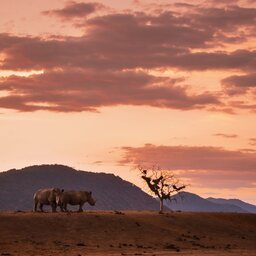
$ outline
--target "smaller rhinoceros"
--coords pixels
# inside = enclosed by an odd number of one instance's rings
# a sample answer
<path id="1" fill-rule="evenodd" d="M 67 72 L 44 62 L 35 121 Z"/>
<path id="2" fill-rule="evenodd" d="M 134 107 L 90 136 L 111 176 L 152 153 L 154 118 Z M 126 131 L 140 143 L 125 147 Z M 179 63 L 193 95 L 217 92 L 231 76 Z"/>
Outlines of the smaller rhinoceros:
<path id="1" fill-rule="evenodd" d="M 65 191 L 58 188 L 46 188 L 42 189 L 39 189 L 34 195 L 34 210 L 36 213 L 38 202 L 39 204 L 40 211 L 43 212 L 43 205 L 50 205 L 52 209 L 52 212 L 56 212 L 57 205 L 56 201 L 56 197 L 60 195 L 60 194 Z"/>
<path id="2" fill-rule="evenodd" d="M 56 196 L 56 204 L 60 205 L 61 209 L 61 211 L 68 211 L 67 208 L 67 204 L 74 205 L 79 205 L 79 207 L 78 211 L 81 212 L 83 211 L 82 206 L 83 208 L 84 203 L 88 202 L 91 206 L 94 206 L 96 202 L 96 200 L 94 200 L 92 196 L 92 192 L 84 191 L 66 191 Z"/>

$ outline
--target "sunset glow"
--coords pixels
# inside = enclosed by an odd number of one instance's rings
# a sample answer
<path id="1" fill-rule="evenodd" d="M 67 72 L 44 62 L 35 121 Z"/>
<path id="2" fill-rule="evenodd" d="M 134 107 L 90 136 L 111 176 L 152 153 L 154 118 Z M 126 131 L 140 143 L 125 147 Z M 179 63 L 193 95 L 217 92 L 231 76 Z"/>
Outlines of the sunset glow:
<path id="1" fill-rule="evenodd" d="M 251 0 L 172 1 L 168 0 L 155 1 L 137 0 L 114 1 L 102 0 L 98 2 L 53 0 L 36 1 L 30 0 L 0 1 L 0 171 L 37 164 L 57 163 L 65 164 L 80 170 L 111 172 L 142 187 L 142 183 L 134 167 L 138 165 L 150 166 L 155 165 L 172 171 L 188 185 L 188 191 L 207 197 L 237 198 L 256 204 L 256 54 L 256 2 Z"/>

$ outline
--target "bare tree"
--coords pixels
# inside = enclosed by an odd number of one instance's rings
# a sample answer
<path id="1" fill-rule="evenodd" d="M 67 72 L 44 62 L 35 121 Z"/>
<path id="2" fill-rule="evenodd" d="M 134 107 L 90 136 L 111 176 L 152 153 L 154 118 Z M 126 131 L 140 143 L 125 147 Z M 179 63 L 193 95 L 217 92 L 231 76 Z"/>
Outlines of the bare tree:
<path id="1" fill-rule="evenodd" d="M 170 200 L 171 202 L 171 196 L 175 194 L 184 189 L 185 189 L 186 185 L 179 185 L 179 180 L 168 170 L 161 170 L 160 168 L 156 168 L 154 167 L 149 169 L 141 168 L 143 167 L 138 167 L 139 170 L 141 174 L 141 178 L 145 181 L 148 187 L 153 194 L 157 196 L 160 202 L 160 213 L 164 212 L 163 211 L 164 206 L 163 204 L 164 200 Z"/>

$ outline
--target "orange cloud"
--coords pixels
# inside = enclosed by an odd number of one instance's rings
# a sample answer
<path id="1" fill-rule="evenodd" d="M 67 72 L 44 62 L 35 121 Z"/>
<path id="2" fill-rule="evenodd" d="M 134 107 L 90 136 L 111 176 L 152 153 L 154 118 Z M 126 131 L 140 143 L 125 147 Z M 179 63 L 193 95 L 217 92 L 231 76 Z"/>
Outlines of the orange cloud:
<path id="1" fill-rule="evenodd" d="M 183 70 L 238 70 L 245 71 L 254 69 L 256 60 L 256 51 L 244 50 L 233 51 L 229 53 L 225 52 L 211 52 L 203 51 L 195 53 L 189 51 L 188 47 L 199 46 L 204 43 L 202 35 L 198 34 L 198 39 L 195 38 L 194 31 L 190 31 L 188 37 L 192 37 L 194 42 L 188 40 L 181 35 L 184 32 L 173 33 L 174 38 L 169 38 L 165 37 L 169 27 L 160 35 L 158 29 L 148 29 L 147 33 L 143 35 L 143 32 L 130 25 L 126 34 L 122 36 L 122 43 L 118 39 L 125 26 L 119 18 L 112 20 L 107 28 L 95 28 L 85 37 L 71 38 L 65 37 L 60 40 L 44 40 L 39 38 L 21 37 L 10 36 L 5 34 L 0 34 L 1 43 L 0 50 L 5 56 L 0 66 L 4 70 L 20 70 L 43 69 L 57 68 L 64 67 L 91 68 L 99 70 L 106 69 L 112 69 L 117 70 L 143 68 L 173 68 Z M 115 23 L 119 23 L 120 27 L 115 31 L 115 28 L 111 28 Z M 125 22 L 130 23 L 129 19 L 125 18 Z M 168 47 L 162 46 L 168 43 Z"/>
<path id="2" fill-rule="evenodd" d="M 256 138 L 250 138 L 249 141 L 249 145 L 254 146 L 256 146 Z"/>
<path id="3" fill-rule="evenodd" d="M 250 89 L 256 92 L 256 73 L 248 73 L 250 74 L 242 75 L 238 76 L 238 75 L 228 77 L 222 80 L 222 84 L 224 85 L 226 90 L 230 95 L 235 94 L 240 94 L 245 93 Z"/>
<path id="4" fill-rule="evenodd" d="M 227 134 L 221 133 L 218 133 L 214 134 L 214 136 L 218 136 L 226 138 L 236 138 L 239 136 L 236 134 Z"/>
<path id="5" fill-rule="evenodd" d="M 30 76 L 26 78 L 10 77 L 0 81 L 0 90 L 8 91 L 9 95 L 0 98 L 0 107 L 9 108 L 25 111 L 33 111 L 39 109 L 57 111 L 95 111 L 102 106 L 129 105 L 142 105 L 186 110 L 195 109 L 202 109 L 222 111 L 233 114 L 235 108 L 256 110 L 252 102 L 239 100 L 228 102 L 225 97 L 230 94 L 230 87 L 233 91 L 244 90 L 253 90 L 255 77 L 254 72 L 256 61 L 256 51 L 248 48 L 229 51 L 224 46 L 222 51 L 216 51 L 216 46 L 223 46 L 227 43 L 239 47 L 239 42 L 246 41 L 255 36 L 254 29 L 256 25 L 256 9 L 232 5 L 227 5 L 225 9 L 203 5 L 196 5 L 191 8 L 178 8 L 175 12 L 169 9 L 161 8 L 157 10 L 136 12 L 131 11 L 122 11 L 88 16 L 103 6 L 97 3 L 84 3 L 70 2 L 61 9 L 49 10 L 43 13 L 68 19 L 85 32 L 84 36 L 55 38 L 51 36 L 47 38 L 0 34 L 0 55 L 5 57 L 0 61 L 0 69 L 20 71 L 44 70 L 44 74 Z M 247 75 L 231 76 L 222 80 L 223 89 L 215 92 L 210 92 L 206 89 L 192 94 L 184 80 L 179 83 L 173 82 L 175 78 L 169 77 L 160 78 L 149 74 L 146 70 L 151 69 L 171 69 L 175 71 L 202 71 L 209 70 L 238 71 Z"/>
<path id="6" fill-rule="evenodd" d="M 75 18 L 84 18 L 89 15 L 95 12 L 96 10 L 104 8 L 104 5 L 97 3 L 93 2 L 87 3 L 80 2 L 80 3 L 73 1 L 71 1 L 67 3 L 67 4 L 64 8 L 60 9 L 57 9 L 48 11 L 44 11 L 43 14 L 48 15 L 52 15 L 60 18 L 64 20 L 67 19 L 67 20 Z"/>
<path id="7" fill-rule="evenodd" d="M 171 108 L 184 110 L 205 108 L 211 104 L 216 105 L 220 104 L 216 96 L 206 93 L 195 95 L 188 94 L 186 88 L 176 85 L 176 80 L 162 77 L 155 77 L 142 72 L 121 71 L 117 72 L 109 71 L 101 71 L 100 75 L 94 71 L 84 70 L 71 69 L 59 71 L 49 72 L 28 77 L 23 77 L 11 76 L 0 83 L 0 90 L 4 90 L 9 91 L 10 95 L 0 98 L 0 107 L 15 109 L 22 111 L 48 110 L 55 111 L 95 111 L 102 106 L 129 105 L 144 105 L 163 108 Z M 170 86 L 158 86 L 163 83 Z"/>
<path id="8" fill-rule="evenodd" d="M 122 159 L 120 160 L 120 164 L 129 165 L 144 165 L 148 166 L 157 165 L 162 168 L 174 171 L 179 171 L 181 177 L 192 180 L 195 183 L 201 184 L 207 183 L 207 187 L 252 187 L 256 179 L 256 174 L 255 170 L 256 162 L 256 151 L 250 151 L 228 150 L 218 147 L 206 147 L 178 146 L 158 146 L 150 144 L 147 144 L 142 147 L 123 147 L 122 149 L 124 154 Z"/>

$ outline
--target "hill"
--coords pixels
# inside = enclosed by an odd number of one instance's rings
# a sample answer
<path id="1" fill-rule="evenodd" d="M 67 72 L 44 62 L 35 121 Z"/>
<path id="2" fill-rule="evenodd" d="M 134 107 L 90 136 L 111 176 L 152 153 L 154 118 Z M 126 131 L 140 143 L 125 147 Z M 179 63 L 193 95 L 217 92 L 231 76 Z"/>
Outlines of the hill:
<path id="1" fill-rule="evenodd" d="M 89 190 L 93 192 L 93 197 L 98 200 L 94 208 L 85 203 L 84 209 L 105 210 L 159 210 L 159 203 L 153 198 L 134 185 L 112 174 L 87 172 L 83 171 L 78 171 L 69 167 L 61 165 L 41 165 L 28 167 L 18 170 L 14 169 L 0 173 L 0 210 L 32 210 L 33 206 L 33 195 L 36 190 L 40 188 L 51 187 L 59 187 L 68 190 Z M 177 195 L 173 196 L 170 204 L 169 200 L 165 202 L 167 207 L 175 211 L 210 212 L 238 212 L 242 213 L 249 212 L 256 213 L 256 206 L 244 202 L 240 200 L 232 199 L 228 200 L 211 198 L 205 199 L 195 194 L 186 192 L 182 192 Z"/>
<path id="2" fill-rule="evenodd" d="M 159 203 L 153 198 L 134 185 L 112 174 L 87 172 L 83 171 L 78 171 L 69 167 L 61 165 L 41 165 L 28 167 L 18 170 L 14 169 L 0 173 L 0 210 L 32 210 L 33 206 L 33 195 L 38 188 L 57 187 L 67 190 L 87 190 L 93 192 L 93 197 L 97 199 L 97 204 L 93 207 L 86 204 L 83 209 L 106 210 L 159 210 Z"/>
<path id="3" fill-rule="evenodd" d="M 122 212 L 90 211 L 82 213 L 35 213 L 27 212 L 23 213 L 17 212 L 12 213 L 8 212 L 0 213 L 0 255 L 39 255 L 50 256 L 69 255 L 73 256 L 82 255 L 160 255 L 172 255 L 195 256 L 209 255 L 214 256 L 238 256 L 242 255 L 251 256 L 255 255 L 256 247 L 255 241 L 256 237 L 256 214 L 216 213 L 198 213 L 176 212 L 161 214 L 154 212 Z"/>
<path id="4" fill-rule="evenodd" d="M 172 200 L 170 204 L 169 200 L 166 205 L 173 210 L 187 211 L 198 212 L 234 212 L 243 213 L 250 212 L 245 209 L 237 205 L 230 204 L 224 203 L 219 203 L 208 200 L 201 197 L 195 194 L 186 192 L 181 192 L 176 195 L 172 197 Z"/>
<path id="5" fill-rule="evenodd" d="M 218 204 L 233 205 L 234 205 L 243 209 L 247 211 L 248 212 L 252 213 L 256 213 L 256 206 L 242 201 L 238 199 L 230 199 L 214 198 L 210 198 L 212 197 L 206 199 L 211 202 L 213 202 Z"/>

